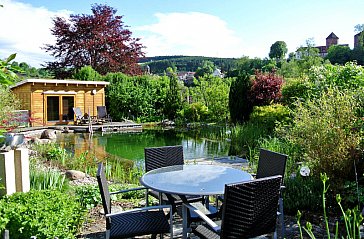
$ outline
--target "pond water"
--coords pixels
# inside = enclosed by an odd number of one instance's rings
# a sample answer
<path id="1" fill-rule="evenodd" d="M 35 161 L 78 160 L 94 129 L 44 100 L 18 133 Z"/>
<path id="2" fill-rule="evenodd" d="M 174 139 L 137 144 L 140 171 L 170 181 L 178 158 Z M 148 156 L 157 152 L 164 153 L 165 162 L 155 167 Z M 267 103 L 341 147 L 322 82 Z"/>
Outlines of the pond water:
<path id="1" fill-rule="evenodd" d="M 78 155 L 87 151 L 94 154 L 99 158 L 106 157 L 107 154 L 111 154 L 125 159 L 136 160 L 144 160 L 144 148 L 147 147 L 170 146 L 175 145 L 182 145 L 184 152 L 184 159 L 189 160 L 204 158 L 212 158 L 228 156 L 230 147 L 230 143 L 227 139 L 214 140 L 210 140 L 202 136 L 201 132 L 183 131 L 172 129 L 168 130 L 156 129 L 143 129 L 142 132 L 122 133 L 110 133 L 100 134 L 96 133 L 91 136 L 86 133 L 64 134 L 59 135 L 58 141 L 66 150 Z"/>

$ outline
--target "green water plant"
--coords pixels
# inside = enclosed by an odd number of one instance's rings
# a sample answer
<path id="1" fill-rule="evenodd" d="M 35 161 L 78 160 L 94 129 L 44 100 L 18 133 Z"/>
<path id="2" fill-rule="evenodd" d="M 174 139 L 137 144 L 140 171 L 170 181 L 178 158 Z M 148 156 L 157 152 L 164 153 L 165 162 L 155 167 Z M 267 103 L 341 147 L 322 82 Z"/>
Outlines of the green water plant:
<path id="1" fill-rule="evenodd" d="M 67 188 L 68 184 L 68 180 L 66 178 L 64 174 L 63 174 L 58 170 L 49 168 L 49 169 L 30 168 L 30 188 L 36 190 L 42 190 L 49 189 L 58 190 L 62 191 Z"/>
<path id="2" fill-rule="evenodd" d="M 349 209 L 345 211 L 344 210 L 341 203 L 342 199 L 339 193 L 336 196 L 336 200 L 340 208 L 344 222 L 346 235 L 340 237 L 347 239 L 361 239 L 360 232 L 360 228 L 363 221 L 363 217 L 357 206 L 353 209 Z M 322 197 L 323 213 L 327 237 L 329 239 L 331 238 L 331 235 L 328 220 L 326 208 L 327 208 L 326 203 L 326 195 L 330 186 L 325 183 L 330 179 L 325 173 L 321 173 L 320 176 L 323 186 Z M 300 220 L 302 215 L 300 211 L 298 211 L 297 216 L 297 222 L 299 227 L 300 233 L 300 238 L 303 239 L 303 233 L 302 228 L 308 234 L 311 239 L 315 239 L 316 238 L 312 230 L 312 224 L 309 222 L 306 223 L 306 227 L 301 225 Z M 336 239 L 340 238 L 339 233 L 339 224 L 337 221 L 336 224 L 334 238 Z"/>

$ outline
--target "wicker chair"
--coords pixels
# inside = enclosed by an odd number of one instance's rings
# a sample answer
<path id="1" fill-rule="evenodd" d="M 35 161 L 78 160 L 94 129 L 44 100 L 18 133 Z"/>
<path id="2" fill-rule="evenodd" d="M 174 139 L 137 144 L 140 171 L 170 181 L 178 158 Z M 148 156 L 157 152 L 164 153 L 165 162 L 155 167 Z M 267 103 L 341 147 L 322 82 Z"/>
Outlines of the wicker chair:
<path id="1" fill-rule="evenodd" d="M 150 147 L 144 149 L 145 155 L 145 168 L 146 172 L 159 168 L 164 167 L 184 164 L 183 147 L 180 145 L 176 146 Z M 163 193 L 162 195 L 161 202 L 163 204 L 171 204 L 173 212 L 182 212 L 177 207 L 181 205 L 183 202 L 187 202 L 191 203 L 196 202 L 204 203 L 205 198 L 202 196 L 196 196 L 167 194 Z M 209 208 L 209 216 L 214 217 L 217 215 L 217 209 L 211 205 Z M 147 195 L 147 204 L 148 202 L 148 193 L 159 200 L 159 192 L 152 190 L 148 190 Z M 197 215 L 192 214 L 189 218 L 191 222 L 197 219 Z"/>
<path id="2" fill-rule="evenodd" d="M 280 175 L 282 176 L 282 186 L 283 184 L 283 178 L 285 173 L 286 163 L 288 156 L 284 154 L 279 153 L 264 149 L 260 149 L 260 151 L 257 172 L 256 177 L 257 179 L 271 176 Z M 281 236 L 283 239 L 285 234 L 284 215 L 283 204 L 282 189 L 280 195 L 279 200 L 279 219 L 281 227 Z M 283 189 L 285 187 L 283 186 L 280 188 Z"/>
<path id="3" fill-rule="evenodd" d="M 112 122 L 112 118 L 111 117 L 107 112 L 106 106 L 97 106 L 97 121 L 101 123 Z"/>
<path id="4" fill-rule="evenodd" d="M 240 239 L 256 237 L 262 235 L 274 233 L 274 237 L 276 237 L 276 225 L 278 201 L 282 177 L 280 176 L 273 176 L 271 177 L 263 178 L 240 183 L 229 184 L 225 185 L 224 201 L 222 211 L 222 220 L 218 222 L 213 221 L 189 204 L 183 204 L 183 211 L 191 210 L 198 214 L 206 223 L 198 226 L 192 230 L 194 234 L 202 238 L 210 239 L 231 238 L 238 238 Z"/>
<path id="5" fill-rule="evenodd" d="M 117 213 L 111 213 L 111 200 L 110 195 L 135 190 L 145 190 L 144 187 L 118 191 L 119 192 L 109 193 L 108 186 L 105 176 L 104 167 L 102 163 L 99 163 L 97 174 L 97 179 L 101 195 L 104 210 L 106 218 L 106 237 L 112 239 L 126 238 L 150 234 L 154 236 L 157 234 L 170 233 L 170 237 L 173 238 L 172 212 L 172 208 L 168 205 L 149 207 L 134 209 Z M 169 222 L 165 213 L 162 209 L 169 208 Z"/>

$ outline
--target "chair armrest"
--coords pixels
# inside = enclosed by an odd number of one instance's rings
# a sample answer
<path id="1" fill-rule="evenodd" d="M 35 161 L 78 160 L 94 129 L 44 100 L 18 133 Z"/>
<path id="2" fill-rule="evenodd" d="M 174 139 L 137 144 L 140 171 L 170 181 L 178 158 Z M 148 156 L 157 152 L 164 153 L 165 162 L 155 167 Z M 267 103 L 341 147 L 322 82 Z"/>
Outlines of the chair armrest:
<path id="1" fill-rule="evenodd" d="M 152 206 L 140 208 L 137 208 L 129 210 L 116 213 L 107 214 L 104 216 L 109 217 L 122 214 L 131 213 L 141 211 L 146 211 L 160 209 L 165 209 L 163 208 L 169 209 L 170 212 L 168 213 L 172 213 L 172 206 L 170 205 L 161 205 L 157 206 Z"/>
<path id="2" fill-rule="evenodd" d="M 132 191 L 143 190 L 147 190 L 147 188 L 142 186 L 142 187 L 133 188 L 129 189 L 120 190 L 115 192 L 110 192 L 110 195 L 118 194 L 120 193 L 124 193 Z"/>
<path id="3" fill-rule="evenodd" d="M 194 207 L 190 204 L 186 203 L 183 203 L 182 206 L 185 207 L 190 210 L 195 212 L 198 216 L 208 224 L 214 231 L 219 232 L 221 230 L 221 226 L 218 225 L 203 213 L 199 210 Z"/>

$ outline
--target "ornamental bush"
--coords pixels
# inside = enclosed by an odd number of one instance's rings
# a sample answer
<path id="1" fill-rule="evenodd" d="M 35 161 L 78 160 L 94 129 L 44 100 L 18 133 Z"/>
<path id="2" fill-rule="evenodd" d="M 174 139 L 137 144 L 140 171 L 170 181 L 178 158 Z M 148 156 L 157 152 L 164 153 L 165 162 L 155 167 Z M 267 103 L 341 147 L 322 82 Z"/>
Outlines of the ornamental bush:
<path id="1" fill-rule="evenodd" d="M 293 79 L 287 80 L 285 84 L 282 87 L 281 94 L 282 92 L 282 97 L 281 99 L 282 103 L 286 104 L 292 107 L 297 100 L 304 101 L 310 97 L 313 94 L 315 86 L 312 82 L 307 79 L 301 78 L 295 78 Z"/>
<path id="2" fill-rule="evenodd" d="M 16 193 L 10 196 L 7 196 L 0 200 L 0 233 L 6 228 L 9 232 L 12 239 L 30 238 L 31 236 L 35 236 L 38 238 L 74 238 L 83 222 L 85 214 L 85 210 L 76 199 L 75 197 L 63 192 L 47 190 L 43 190 L 41 191 L 31 191 L 27 193 Z"/>
<path id="3" fill-rule="evenodd" d="M 274 105 L 262 106 L 255 106 L 250 116 L 250 121 L 263 126 L 269 130 L 269 131 L 273 131 L 277 122 L 279 122 L 285 125 L 289 123 L 291 121 L 289 108 L 280 104 L 272 104 Z"/>
<path id="4" fill-rule="evenodd" d="M 277 102 L 280 100 L 281 96 L 281 87 L 283 83 L 283 79 L 277 75 L 276 76 L 275 72 L 265 73 L 258 71 L 256 71 L 255 75 L 255 79 L 252 84 L 252 86 L 250 92 L 250 98 L 253 103 L 253 105 L 259 105 L 257 106 L 267 105 L 271 104 L 273 102 Z"/>

